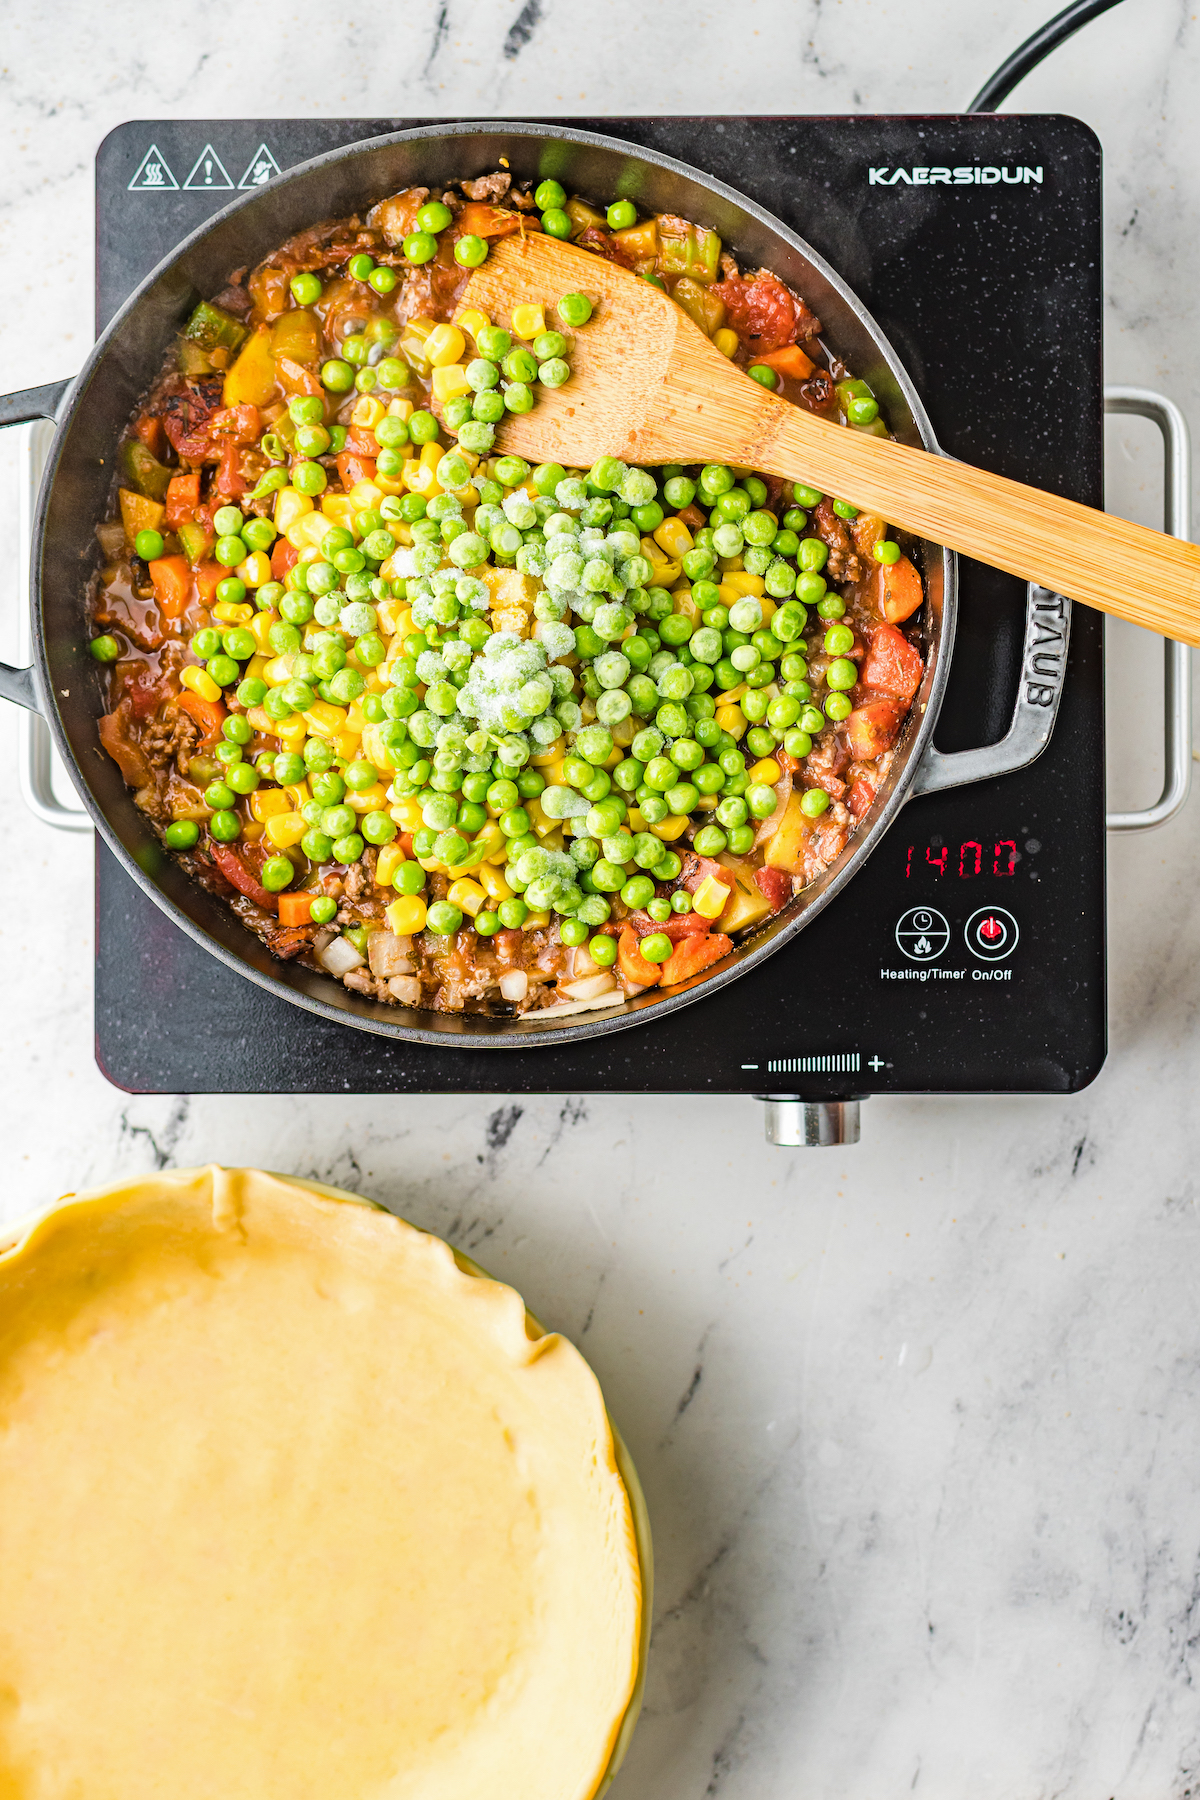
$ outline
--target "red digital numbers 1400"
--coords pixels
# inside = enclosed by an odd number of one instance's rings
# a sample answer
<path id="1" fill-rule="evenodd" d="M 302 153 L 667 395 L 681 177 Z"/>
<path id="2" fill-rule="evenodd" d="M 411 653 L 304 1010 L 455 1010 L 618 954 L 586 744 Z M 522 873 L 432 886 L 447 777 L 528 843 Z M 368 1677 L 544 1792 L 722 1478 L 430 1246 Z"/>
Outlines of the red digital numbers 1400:
<path id="1" fill-rule="evenodd" d="M 925 866 L 931 868 L 939 878 L 949 873 L 963 879 L 971 879 L 985 872 L 985 862 L 991 861 L 990 874 L 999 877 L 1012 877 L 1019 857 L 1014 840 L 997 840 L 991 847 L 990 860 L 982 843 L 969 839 L 959 845 L 956 862 L 950 845 L 930 844 L 923 847 L 923 858 L 919 853 L 922 847 L 910 844 L 907 851 L 906 878 L 913 878 L 915 860 L 918 873 Z"/>

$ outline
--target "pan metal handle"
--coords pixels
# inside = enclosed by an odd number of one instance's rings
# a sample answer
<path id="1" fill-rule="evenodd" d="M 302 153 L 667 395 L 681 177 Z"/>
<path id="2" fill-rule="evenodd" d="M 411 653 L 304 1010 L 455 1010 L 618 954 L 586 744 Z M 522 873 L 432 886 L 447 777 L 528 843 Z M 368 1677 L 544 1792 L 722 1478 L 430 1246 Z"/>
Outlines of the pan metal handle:
<path id="1" fill-rule="evenodd" d="M 53 775 L 53 746 L 47 722 L 38 711 L 25 711 L 18 720 L 18 783 L 27 808 L 43 823 L 57 829 L 75 832 L 89 832 L 94 828 L 89 814 L 83 808 L 63 804 L 55 790 Z M 33 514 L 44 468 L 54 438 L 53 423 L 43 420 L 28 425 L 23 432 L 20 489 L 20 541 L 23 547 L 22 569 L 20 653 L 28 654 L 31 648 L 31 609 L 29 605 L 28 583 L 30 575 Z"/>
<path id="2" fill-rule="evenodd" d="M 943 753 L 928 745 L 911 791 L 913 797 L 1011 773 L 1030 765 L 1047 746 L 1053 731 L 1065 681 L 1071 617 L 1071 601 L 1031 582 L 1027 586 L 1026 625 L 1021 677 L 1012 719 L 1007 733 L 995 744 L 961 752 Z"/>
<path id="3" fill-rule="evenodd" d="M 1157 803 L 1140 811 L 1108 813 L 1106 822 L 1109 831 L 1140 831 L 1160 826 L 1175 816 L 1187 801 L 1192 777 L 1192 748 L 1191 647 L 1164 639 L 1164 787 Z M 1116 386 L 1105 389 L 1105 411 L 1110 413 L 1138 415 L 1157 424 L 1162 435 L 1164 459 L 1164 529 L 1170 535 L 1188 542 L 1191 536 L 1191 447 L 1187 423 L 1179 407 L 1164 395 L 1143 388 Z"/>
<path id="4" fill-rule="evenodd" d="M 63 398 L 72 385 L 70 379 L 0 396 L 0 427 L 54 418 Z M 9 699 L 31 711 L 40 711 L 34 668 L 30 667 L 19 669 L 0 662 L 0 698 Z"/>

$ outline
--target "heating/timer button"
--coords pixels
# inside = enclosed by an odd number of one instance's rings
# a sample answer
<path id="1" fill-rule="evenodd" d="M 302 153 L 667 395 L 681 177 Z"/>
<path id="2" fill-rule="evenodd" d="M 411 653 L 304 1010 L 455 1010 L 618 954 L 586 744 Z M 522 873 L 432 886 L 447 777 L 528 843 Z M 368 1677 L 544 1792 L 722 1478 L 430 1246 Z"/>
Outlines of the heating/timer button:
<path id="1" fill-rule="evenodd" d="M 932 962 L 942 955 L 950 940 L 950 926 L 942 913 L 930 907 L 919 907 L 908 910 L 898 921 L 895 930 L 896 945 L 908 959 L 917 962 Z"/>
<path id="2" fill-rule="evenodd" d="M 1015 948 L 1019 937 L 1018 923 L 1011 913 L 998 907 L 980 908 L 970 917 L 965 928 L 965 939 L 968 948 L 977 959 L 992 962 L 1006 959 Z"/>

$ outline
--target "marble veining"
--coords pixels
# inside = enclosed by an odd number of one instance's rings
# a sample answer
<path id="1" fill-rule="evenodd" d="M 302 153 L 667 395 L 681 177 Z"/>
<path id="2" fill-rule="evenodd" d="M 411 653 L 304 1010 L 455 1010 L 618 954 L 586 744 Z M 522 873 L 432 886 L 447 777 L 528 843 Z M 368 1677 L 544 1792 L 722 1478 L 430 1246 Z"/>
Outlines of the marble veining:
<path id="1" fill-rule="evenodd" d="M 856 1150 L 799 1154 L 767 1149 L 753 1102 L 602 1098 L 136 1098 L 108 1087 L 91 1057 L 91 846 L 45 830 L 22 810 L 11 772 L 0 785 L 0 945 L 7 977 L 0 1062 L 5 1148 L 0 1220 L 94 1180 L 213 1158 L 296 1171 L 375 1196 L 469 1251 L 587 1350 L 638 1463 L 654 1517 L 658 1566 L 654 1646 L 645 1717 L 613 1800 L 867 1800 L 907 1792 L 945 1800 L 1179 1800 L 1200 1790 L 1200 1359 L 1196 1067 L 1200 803 L 1158 835 L 1111 844 L 1111 1058 L 1093 1088 L 1071 1100 L 871 1101 Z M 368 17 L 259 3 L 194 20 L 120 0 L 104 12 L 65 0 L 6 18 L 0 86 L 0 378 L 6 390 L 69 374 L 91 338 L 91 167 L 97 142 L 118 122 L 135 117 L 952 110 L 1052 7 L 1048 0 L 749 0 L 734 9 L 549 0 L 424 0 Z M 1199 43 L 1194 9 L 1180 0 L 1126 0 L 1023 85 L 1016 105 L 1083 116 L 1106 146 L 1108 378 L 1164 386 L 1200 424 L 1200 367 L 1194 327 L 1200 193 Z M 1157 789 L 1158 650 L 1139 633 L 1117 629 L 1110 678 L 1112 803 L 1144 804 Z M 1136 420 L 1110 425 L 1110 505 L 1152 523 L 1159 503 L 1154 443 Z M 15 538 L 16 447 L 0 434 L 0 535 Z M 15 768 L 15 722 L 0 711 L 0 768 Z M 0 651 L 15 650 L 15 622 L 4 614 Z"/>

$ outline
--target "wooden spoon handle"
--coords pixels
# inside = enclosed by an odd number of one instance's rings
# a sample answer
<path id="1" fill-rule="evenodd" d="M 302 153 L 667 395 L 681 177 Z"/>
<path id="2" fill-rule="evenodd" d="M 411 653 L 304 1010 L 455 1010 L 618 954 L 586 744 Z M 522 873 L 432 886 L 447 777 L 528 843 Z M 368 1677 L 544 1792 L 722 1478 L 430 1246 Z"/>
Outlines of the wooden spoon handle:
<path id="1" fill-rule="evenodd" d="M 763 420 L 764 436 L 754 447 L 754 467 L 820 488 L 928 539 L 1179 641 L 1200 646 L 1200 547 L 952 459 L 834 426 L 794 407 L 778 403 Z"/>

